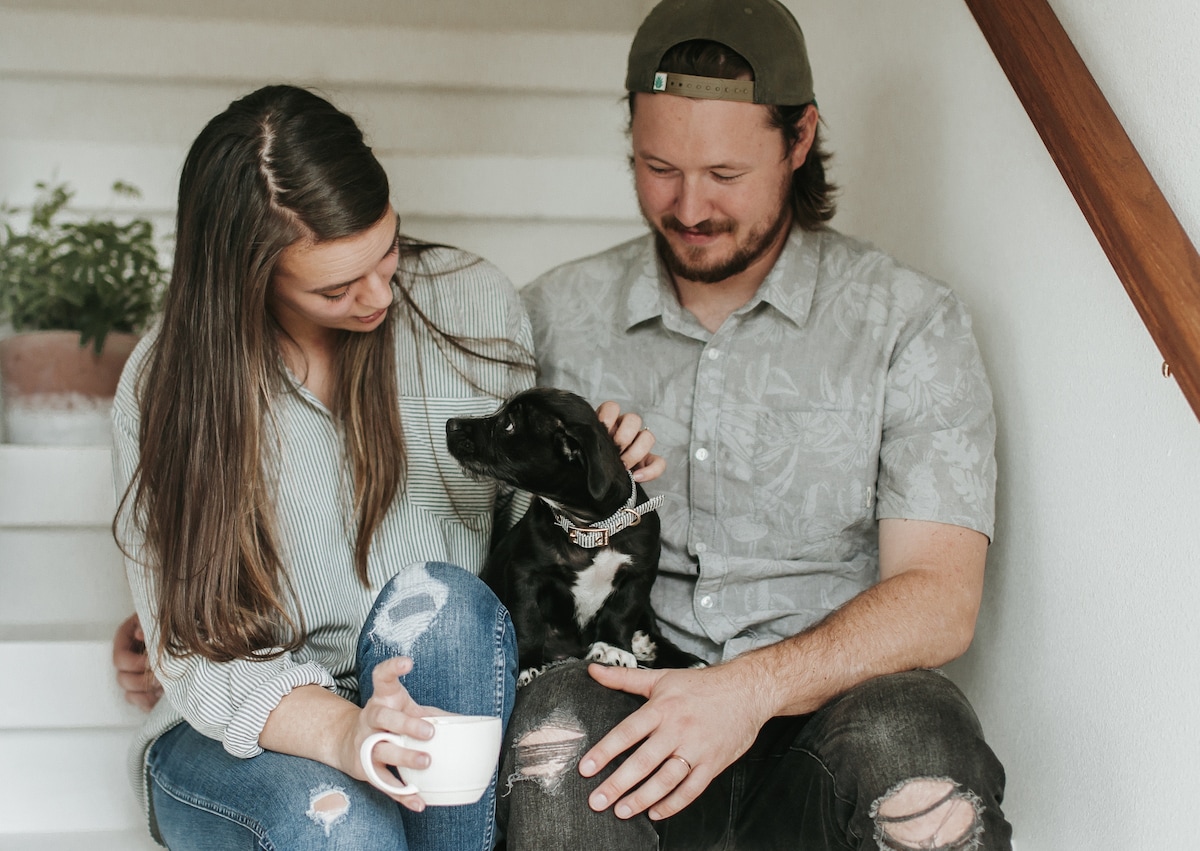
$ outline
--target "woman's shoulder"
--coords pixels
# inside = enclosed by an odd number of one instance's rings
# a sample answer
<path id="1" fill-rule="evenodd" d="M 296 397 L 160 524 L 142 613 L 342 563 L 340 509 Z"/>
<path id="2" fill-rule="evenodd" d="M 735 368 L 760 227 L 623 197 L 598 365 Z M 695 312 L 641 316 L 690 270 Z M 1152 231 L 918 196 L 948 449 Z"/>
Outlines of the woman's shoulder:
<path id="1" fill-rule="evenodd" d="M 516 289 L 504 272 L 489 261 L 468 251 L 450 246 L 413 243 L 406 251 L 402 246 L 400 285 L 418 309 L 439 326 L 452 333 L 473 336 L 504 336 L 510 327 L 509 315 L 522 310 Z"/>
<path id="2" fill-rule="evenodd" d="M 139 402 L 140 386 L 142 374 L 149 364 L 150 356 L 160 331 L 156 323 L 144 333 L 123 367 L 114 400 L 114 411 L 136 421 L 140 413 Z"/>
<path id="3" fill-rule="evenodd" d="M 401 275 L 410 277 L 414 284 L 425 282 L 439 287 L 495 289 L 510 290 L 515 289 L 508 277 L 495 265 L 486 259 L 465 249 L 452 246 L 409 240 L 402 243 Z"/>

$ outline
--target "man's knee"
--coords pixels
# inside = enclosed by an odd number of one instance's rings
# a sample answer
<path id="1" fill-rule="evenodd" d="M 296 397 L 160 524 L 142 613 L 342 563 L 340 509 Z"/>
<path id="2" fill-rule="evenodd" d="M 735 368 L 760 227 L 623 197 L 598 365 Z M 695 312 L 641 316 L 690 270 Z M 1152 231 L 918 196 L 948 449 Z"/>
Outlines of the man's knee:
<path id="1" fill-rule="evenodd" d="M 512 770 L 507 779 L 509 790 L 516 783 L 524 781 L 533 782 L 547 793 L 554 794 L 560 790 L 565 780 L 578 764 L 587 740 L 579 721 L 569 712 L 555 710 L 539 725 L 531 728 L 517 736 L 512 743 Z"/>
<path id="2" fill-rule="evenodd" d="M 895 765 L 914 764 L 928 768 L 915 770 L 912 776 L 942 776 L 947 773 L 936 769 L 943 764 L 957 765 L 972 754 L 982 755 L 987 751 L 978 719 L 966 698 L 950 680 L 940 673 L 921 670 L 880 677 L 858 686 L 831 708 L 828 716 L 829 730 L 859 730 L 859 735 L 841 740 L 866 750 L 866 754 L 855 752 L 848 756 L 854 760 L 882 757 Z"/>
<path id="3" fill-rule="evenodd" d="M 872 804 L 870 814 L 875 824 L 875 839 L 881 851 L 922 851 L 927 848 L 943 851 L 974 851 L 979 848 L 983 830 L 982 803 L 978 796 L 947 778 L 916 778 L 900 784 Z"/>
<path id="4" fill-rule="evenodd" d="M 519 782 L 530 781 L 546 793 L 558 793 L 566 779 L 574 776 L 582 754 L 640 704 L 640 699 L 607 689 L 591 678 L 584 663 L 570 662 L 553 666 L 519 690 L 509 730 L 506 764 L 508 792 Z"/>

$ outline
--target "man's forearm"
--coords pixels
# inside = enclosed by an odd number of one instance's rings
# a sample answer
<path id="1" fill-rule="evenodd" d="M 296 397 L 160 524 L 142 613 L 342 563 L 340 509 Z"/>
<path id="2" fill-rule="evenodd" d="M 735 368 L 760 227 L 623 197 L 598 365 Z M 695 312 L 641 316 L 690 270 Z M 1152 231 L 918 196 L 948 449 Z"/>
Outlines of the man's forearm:
<path id="1" fill-rule="evenodd" d="M 969 530 L 932 524 L 917 524 L 934 528 L 935 536 L 919 559 L 910 555 L 911 543 L 901 538 L 894 547 L 907 561 L 885 567 L 888 577 L 847 602 L 815 626 L 795 636 L 743 655 L 729 664 L 741 667 L 751 687 L 762 692 L 778 716 L 813 712 L 834 697 L 871 678 L 900 671 L 941 666 L 965 652 L 973 636 L 982 590 L 983 564 L 987 546 L 986 538 Z"/>

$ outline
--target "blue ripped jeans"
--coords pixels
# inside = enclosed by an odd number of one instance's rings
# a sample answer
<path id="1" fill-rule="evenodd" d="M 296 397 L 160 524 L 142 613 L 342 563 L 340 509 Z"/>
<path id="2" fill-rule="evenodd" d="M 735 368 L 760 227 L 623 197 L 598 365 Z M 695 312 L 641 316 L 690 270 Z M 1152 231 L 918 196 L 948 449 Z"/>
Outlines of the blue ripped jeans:
<path id="1" fill-rule="evenodd" d="M 656 823 L 642 815 L 626 820 L 587 807 L 588 794 L 620 764 L 615 762 L 593 778 L 582 778 L 577 768 L 580 757 L 611 728 L 643 703 L 641 698 L 603 688 L 589 676 L 583 664 L 567 663 L 550 669 L 521 690 L 501 761 L 506 780 L 501 789 L 500 820 L 507 833 L 507 851 L 573 851 L 584 848 L 657 851 L 920 851 L 1010 851 L 1011 829 L 1001 810 L 1005 780 L 1004 770 L 985 742 L 977 718 L 963 694 L 942 674 L 924 669 L 867 680 L 811 715 L 772 718 L 747 752 L 713 780 L 695 801 L 675 816 Z M 933 793 L 910 802 L 899 794 L 911 782 L 928 785 Z"/>
<path id="2" fill-rule="evenodd" d="M 495 842 L 496 780 L 476 805 L 429 807 L 422 813 L 411 813 L 369 785 L 319 762 L 269 751 L 247 760 L 230 756 L 220 744 L 182 722 L 159 738 L 146 755 L 154 824 L 168 847 L 177 851 L 228 851 L 232 849 L 342 849 L 489 850 Z M 425 632 L 402 649 L 414 659 L 414 670 L 401 680 L 416 702 L 463 714 L 501 715 L 506 726 L 515 696 L 516 653 L 514 632 L 507 612 L 483 582 L 460 568 L 439 562 L 403 569 L 380 593 L 360 636 L 357 658 L 362 703 L 372 695 L 372 671 L 379 662 L 403 653 L 399 647 L 379 636 L 393 634 L 396 620 L 427 607 L 430 578 L 448 589 L 446 602 Z"/>

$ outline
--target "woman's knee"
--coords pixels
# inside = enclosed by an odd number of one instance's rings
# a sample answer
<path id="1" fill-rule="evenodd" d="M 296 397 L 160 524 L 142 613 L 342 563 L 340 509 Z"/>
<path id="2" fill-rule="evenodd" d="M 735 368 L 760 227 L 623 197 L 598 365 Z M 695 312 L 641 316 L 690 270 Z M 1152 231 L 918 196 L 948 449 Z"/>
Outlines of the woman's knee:
<path id="1" fill-rule="evenodd" d="M 404 568 L 382 589 L 359 637 L 360 692 L 363 703 L 373 694 L 372 669 L 385 659 L 404 655 L 414 659 L 413 672 L 403 679 L 406 687 L 418 702 L 468 714 L 499 714 L 507 718 L 515 691 L 516 647 L 515 633 L 508 612 L 482 580 L 459 567 L 439 562 L 417 563 Z"/>
<path id="2" fill-rule="evenodd" d="M 487 648 L 504 649 L 505 638 L 515 643 L 510 617 L 494 594 L 481 579 L 456 566 L 439 562 L 416 563 L 399 571 L 379 593 L 360 635 L 360 653 L 375 653 L 385 657 L 399 655 L 414 657 L 422 644 L 432 644 L 434 649 L 464 642 Z"/>

